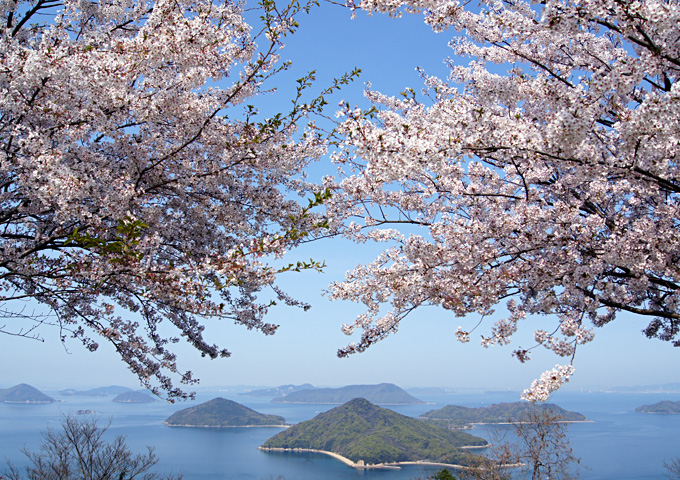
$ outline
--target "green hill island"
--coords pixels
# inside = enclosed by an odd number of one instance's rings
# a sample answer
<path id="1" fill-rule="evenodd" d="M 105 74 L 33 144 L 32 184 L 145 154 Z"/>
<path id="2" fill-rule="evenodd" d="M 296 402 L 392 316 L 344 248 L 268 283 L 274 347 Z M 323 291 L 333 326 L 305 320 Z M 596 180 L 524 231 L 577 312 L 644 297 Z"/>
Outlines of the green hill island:
<path id="1" fill-rule="evenodd" d="M 266 451 L 308 451 L 328 454 L 356 468 L 383 468 L 406 463 L 432 463 L 450 465 L 466 465 L 470 456 L 461 448 L 468 447 L 483 447 L 488 445 L 486 440 L 463 432 L 447 430 L 375 405 L 363 398 L 357 398 L 318 415 L 311 420 L 297 424 L 267 440 L 259 449 Z"/>
<path id="2" fill-rule="evenodd" d="M 363 398 L 373 403 L 383 405 L 409 405 L 422 404 L 426 403 L 412 396 L 398 386 L 387 383 L 375 385 L 352 385 L 339 388 L 320 388 L 296 391 L 282 397 L 271 399 L 275 403 L 327 404 L 343 404 L 355 398 Z"/>
<path id="3" fill-rule="evenodd" d="M 472 408 L 454 405 L 448 405 L 439 409 L 426 412 L 420 418 L 441 426 L 454 427 L 465 427 L 475 424 L 498 424 L 514 422 L 521 422 L 533 413 L 549 412 L 560 422 L 580 422 L 587 421 L 586 417 L 580 413 L 568 411 L 554 404 L 533 404 L 525 402 L 516 402 L 512 403 L 505 403 L 493 404 L 487 407 Z"/>
<path id="4" fill-rule="evenodd" d="M 636 412 L 642 413 L 665 414 L 680 414 L 680 401 L 661 401 L 654 404 L 648 405 L 643 405 L 635 409 Z"/>
<path id="5" fill-rule="evenodd" d="M 43 393 L 34 387 L 27 384 L 20 384 L 6 389 L 0 389 L 0 402 L 4 403 L 23 404 L 47 404 L 56 402 L 55 399 Z"/>
<path id="6" fill-rule="evenodd" d="M 164 424 L 170 426 L 193 427 L 224 427 L 285 426 L 285 418 L 277 415 L 264 415 L 236 402 L 219 397 L 196 406 L 180 410 L 165 420 Z"/>

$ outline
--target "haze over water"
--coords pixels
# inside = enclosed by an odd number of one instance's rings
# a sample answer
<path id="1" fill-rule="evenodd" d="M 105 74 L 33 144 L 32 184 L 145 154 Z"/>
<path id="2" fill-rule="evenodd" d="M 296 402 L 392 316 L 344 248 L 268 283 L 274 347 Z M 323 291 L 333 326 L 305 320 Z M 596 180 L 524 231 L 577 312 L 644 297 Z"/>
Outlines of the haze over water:
<path id="1" fill-rule="evenodd" d="M 161 423 L 175 411 L 220 396 L 234 400 L 262 413 L 283 415 L 290 424 L 305 421 L 334 405 L 273 404 L 266 398 L 240 396 L 231 391 L 206 391 L 200 393 L 196 402 L 171 405 L 161 402 L 150 404 L 120 404 L 111 402 L 112 397 L 97 398 L 60 396 L 55 392 L 45 392 L 63 402 L 46 405 L 26 405 L 0 404 L 0 458 L 9 459 L 18 466 L 26 463 L 21 448 L 35 449 L 40 445 L 42 431 L 49 427 L 59 428 L 61 416 L 82 409 L 95 410 L 102 423 L 111 421 L 109 435 L 125 435 L 129 446 L 136 452 L 144 452 L 146 444 L 153 446 L 159 458 L 158 472 L 182 473 L 187 480 L 268 480 L 283 476 L 287 480 L 312 480 L 322 478 L 329 480 L 360 478 L 367 480 L 403 480 L 422 477 L 437 470 L 420 466 L 406 467 L 399 470 L 356 470 L 326 456 L 318 454 L 264 453 L 257 449 L 265 440 L 279 432 L 279 428 L 169 428 Z M 619 394 L 559 392 L 551 401 L 567 409 L 583 413 L 593 423 L 578 423 L 569 425 L 569 437 L 575 453 L 586 468 L 581 471 L 581 478 L 599 480 L 664 479 L 663 461 L 680 455 L 680 415 L 652 415 L 633 412 L 637 406 L 664 400 L 679 400 L 680 394 Z M 387 406 L 400 413 L 415 417 L 429 410 L 452 404 L 474 407 L 518 400 L 519 393 L 460 393 L 430 396 L 416 395 L 431 404 L 408 406 Z M 469 432 L 489 439 L 492 427 L 477 427 Z M 510 440 L 513 432 L 505 426 Z"/>

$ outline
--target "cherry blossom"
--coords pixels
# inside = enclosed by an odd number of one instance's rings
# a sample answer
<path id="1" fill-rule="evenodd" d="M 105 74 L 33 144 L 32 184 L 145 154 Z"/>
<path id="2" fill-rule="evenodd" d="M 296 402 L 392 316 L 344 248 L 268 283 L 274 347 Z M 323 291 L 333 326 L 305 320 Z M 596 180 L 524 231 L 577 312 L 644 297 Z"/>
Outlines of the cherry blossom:
<path id="1" fill-rule="evenodd" d="M 493 310 L 506 304 L 508 314 L 480 336 L 483 345 L 507 344 L 527 316 L 546 315 L 546 327 L 535 333 L 536 345 L 514 351 L 519 361 L 529 360 L 531 350 L 542 345 L 568 362 L 548 372 L 523 395 L 530 400 L 542 400 L 572 374 L 572 363 L 577 347 L 594 339 L 593 329 L 615 320 L 624 311 L 651 318 L 643 333 L 680 346 L 680 173 L 678 169 L 680 142 L 680 5 L 677 1 L 645 0 L 550 0 L 532 3 L 523 0 L 483 1 L 479 9 L 455 0 L 364 0 L 357 8 L 396 15 L 406 12 L 424 12 L 426 22 L 437 32 L 454 32 L 450 45 L 457 56 L 471 58 L 467 66 L 449 59 L 450 77 L 444 80 L 423 74 L 427 88 L 422 98 L 409 89 L 399 99 L 368 89 L 365 95 L 374 108 L 362 112 L 345 102 L 340 115 L 344 143 L 334 159 L 346 173 L 336 185 L 330 178 L 327 185 L 339 189 L 329 204 L 332 214 L 355 222 L 344 234 L 359 241 L 388 241 L 385 252 L 373 262 L 349 272 L 345 280 L 331 285 L 331 297 L 363 303 L 367 312 L 342 330 L 349 335 L 361 330 L 361 339 L 338 351 L 340 356 L 361 351 L 398 329 L 400 321 L 422 305 L 439 305 L 458 317 L 498 318 Z M 454 335 L 466 342 L 478 325 L 460 326 Z"/>
<path id="2" fill-rule="evenodd" d="M 228 357 L 229 352 L 203 338 L 206 319 L 227 320 L 270 335 L 278 328 L 262 318 L 275 300 L 307 308 L 275 286 L 279 272 L 321 267 L 314 261 L 275 268 L 270 263 L 323 225 L 323 219 L 311 209 L 323 202 L 326 192 L 304 181 L 304 168 L 326 151 L 324 141 L 313 126 L 298 128 L 325 103 L 322 95 L 304 102 L 311 75 L 301 79 L 290 112 L 263 119 L 246 101 L 263 91 L 263 82 L 290 66 L 278 58 L 285 37 L 298 27 L 294 17 L 312 5 L 295 2 L 281 6 L 265 0 L 260 4 L 261 25 L 246 24 L 242 4 L 234 1 L 188 0 L 104 0 L 11 0 L 2 3 L 0 37 L 0 285 L 3 310 L 24 325 L 13 330 L 0 326 L 7 334 L 40 335 L 32 322 L 58 324 L 62 342 L 73 336 L 94 351 L 102 340 L 110 343 L 144 385 L 172 398 L 188 395 L 177 383 L 194 384 L 192 373 L 179 371 L 172 345 L 185 340 L 208 358 Z M 21 305 L 30 299 L 46 308 L 33 315 Z M 328 88 L 327 94 L 351 75 Z"/>

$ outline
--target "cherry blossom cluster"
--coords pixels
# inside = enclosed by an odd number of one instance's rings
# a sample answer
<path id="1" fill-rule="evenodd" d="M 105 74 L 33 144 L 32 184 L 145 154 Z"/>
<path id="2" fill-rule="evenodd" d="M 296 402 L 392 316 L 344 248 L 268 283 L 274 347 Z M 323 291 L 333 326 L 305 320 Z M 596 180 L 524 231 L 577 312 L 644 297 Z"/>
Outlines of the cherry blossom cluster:
<path id="1" fill-rule="evenodd" d="M 278 61 L 283 39 L 295 29 L 294 15 L 309 6 L 296 2 L 283 7 L 262 1 L 262 24 L 254 28 L 244 21 L 242 2 L 202 0 L 30 0 L 12 0 L 0 4 L 0 258 L 0 286 L 3 309 L 21 311 L 21 301 L 34 300 L 46 307 L 49 315 L 35 320 L 59 325 L 62 340 L 73 336 L 95 351 L 100 340 L 109 341 L 146 387 L 164 390 L 170 399 L 187 395 L 172 379 L 193 384 L 192 373 L 179 371 L 171 345 L 183 339 L 209 358 L 229 356 L 228 351 L 204 340 L 205 319 L 227 320 L 271 335 L 277 327 L 262 320 L 273 298 L 305 307 L 273 284 L 279 270 L 268 264 L 317 227 L 321 219 L 304 204 L 322 191 L 302 181 L 305 166 L 325 152 L 325 144 L 314 130 L 297 129 L 309 114 L 325 102 L 320 97 L 303 103 L 302 91 L 310 80 L 305 78 L 289 112 L 263 120 L 244 101 L 261 92 L 263 82 L 289 65 Z M 262 301 L 257 294 L 272 288 Z M 319 267 L 313 262 L 295 268 Z"/>
<path id="2" fill-rule="evenodd" d="M 531 386 L 523 392 L 522 397 L 526 400 L 532 402 L 543 402 L 547 401 L 552 393 L 560 388 L 564 383 L 568 382 L 571 376 L 574 372 L 574 367 L 571 365 L 556 365 L 554 368 L 541 374 L 540 378 L 533 381 Z"/>
<path id="3" fill-rule="evenodd" d="M 369 89 L 366 94 L 373 111 L 365 113 L 345 103 L 340 116 L 344 145 L 334 158 L 347 174 L 333 186 L 339 190 L 328 205 L 332 214 L 355 222 L 344 234 L 361 242 L 372 239 L 391 242 L 385 253 L 372 263 L 357 268 L 331 287 L 331 297 L 364 303 L 368 311 L 355 322 L 342 328 L 348 335 L 363 330 L 361 339 L 340 351 L 340 356 L 362 350 L 396 330 L 405 316 L 422 305 L 438 305 L 458 316 L 491 316 L 498 305 L 507 302 L 508 317 L 497 321 L 481 341 L 485 346 L 508 343 L 526 316 L 547 315 L 547 326 L 535 333 L 536 345 L 514 351 L 523 362 L 538 345 L 572 361 L 577 347 L 593 339 L 593 327 L 613 321 L 621 310 L 650 318 L 644 334 L 680 345 L 680 7 L 677 1 L 649 0 L 550 0 L 532 3 L 524 0 L 484 1 L 478 11 L 454 0 L 365 0 L 360 8 L 397 15 L 403 11 L 422 11 L 433 30 L 454 32 L 450 45 L 456 55 L 472 59 L 466 66 L 450 60 L 450 77 L 446 80 L 425 76 L 426 88 L 422 98 L 408 91 L 399 99 Z M 527 399 L 543 399 L 572 373 L 570 364 L 545 374 L 524 394 Z M 458 328 L 455 336 L 462 342 L 468 341 L 474 328 Z"/>

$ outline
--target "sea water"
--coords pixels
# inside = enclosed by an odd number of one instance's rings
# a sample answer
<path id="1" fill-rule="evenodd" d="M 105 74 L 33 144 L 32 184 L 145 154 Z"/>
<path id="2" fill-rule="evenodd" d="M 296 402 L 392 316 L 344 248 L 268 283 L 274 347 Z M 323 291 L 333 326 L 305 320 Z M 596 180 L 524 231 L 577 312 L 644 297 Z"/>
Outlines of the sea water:
<path id="1" fill-rule="evenodd" d="M 317 414 L 334 407 L 330 405 L 271 404 L 270 399 L 241 396 L 225 392 L 202 392 L 195 402 L 170 405 L 162 402 L 147 404 L 114 404 L 109 397 L 94 398 L 53 395 L 60 403 L 41 405 L 0 404 L 0 459 L 9 460 L 19 467 L 27 463 L 21 449 L 35 450 L 41 445 L 42 433 L 48 428 L 59 429 L 63 416 L 81 410 L 94 410 L 102 425 L 109 423 L 108 437 L 124 435 L 132 452 L 144 452 L 146 446 L 153 446 L 159 460 L 156 470 L 165 473 L 182 474 L 186 480 L 276 480 L 333 480 L 358 478 L 362 480 L 401 480 L 423 478 L 437 471 L 435 467 L 406 466 L 398 470 L 357 470 L 323 454 L 303 453 L 273 453 L 260 451 L 257 447 L 282 429 L 278 428 L 185 428 L 164 426 L 163 421 L 175 411 L 220 396 L 231 399 L 263 413 L 284 416 L 289 424 L 313 418 Z M 658 415 L 635 413 L 635 407 L 663 400 L 680 400 L 680 395 L 641 394 L 570 393 L 558 392 L 551 401 L 567 409 L 582 413 L 593 422 L 569 424 L 568 436 L 575 455 L 581 458 L 581 478 L 598 480 L 664 479 L 663 462 L 680 456 L 680 415 Z M 452 404 L 472 407 L 489 405 L 493 403 L 518 401 L 518 393 L 485 394 L 472 392 L 421 397 L 428 405 L 388 406 L 399 413 L 415 417 L 429 410 Z M 468 432 L 489 439 L 500 429 L 506 429 L 507 438 L 512 439 L 512 427 L 480 426 Z"/>

